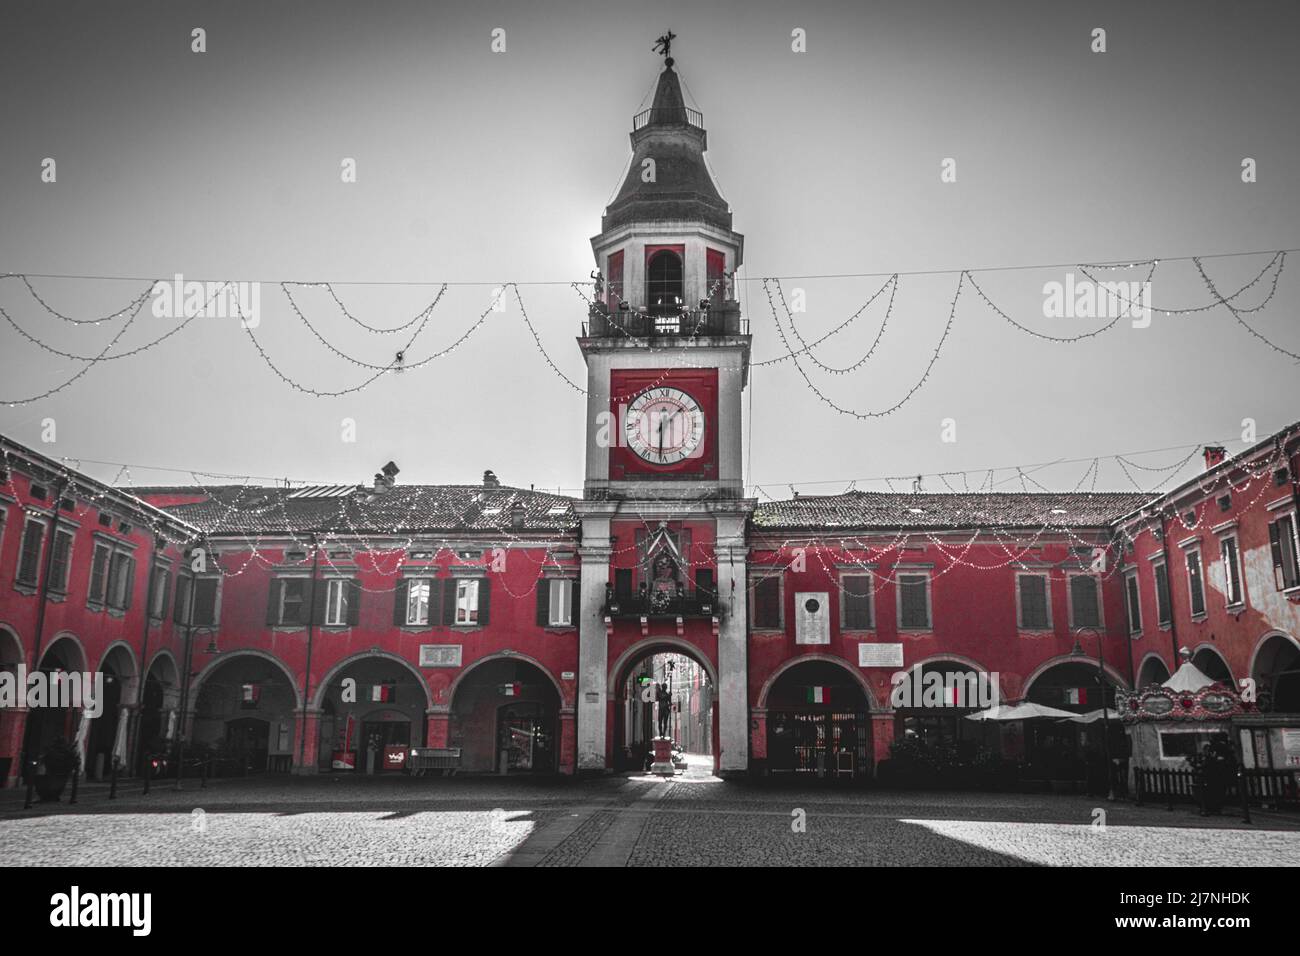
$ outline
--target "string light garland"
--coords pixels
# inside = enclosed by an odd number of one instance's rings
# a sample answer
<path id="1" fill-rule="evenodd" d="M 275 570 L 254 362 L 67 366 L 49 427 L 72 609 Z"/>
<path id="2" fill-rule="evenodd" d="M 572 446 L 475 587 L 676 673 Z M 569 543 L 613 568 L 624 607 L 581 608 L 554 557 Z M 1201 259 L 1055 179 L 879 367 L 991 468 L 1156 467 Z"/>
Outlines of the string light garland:
<path id="1" fill-rule="evenodd" d="M 1217 303 L 1225 307 L 1237 322 L 1241 326 L 1254 337 L 1276 352 L 1299 362 L 1300 354 L 1288 350 L 1274 343 L 1255 329 L 1242 318 L 1243 310 L 1239 310 L 1232 305 L 1229 300 L 1221 295 L 1206 272 L 1199 257 L 1192 260 L 1201 278 Z M 1279 265 L 1278 275 L 1281 269 Z"/>
<path id="2" fill-rule="evenodd" d="M 380 366 L 358 360 L 336 348 L 315 328 L 302 312 L 289 290 L 287 283 L 281 283 L 280 287 L 290 305 L 292 310 L 314 336 L 327 350 L 353 364 L 364 369 L 386 371 L 395 366 L 395 362 Z M 411 322 L 419 321 L 419 325 L 406 342 L 400 351 L 404 354 L 414 343 L 426 326 L 433 311 L 438 306 L 448 286 L 442 285 L 435 297 Z M 403 360 L 401 368 L 407 368 Z M 414 368 L 423 362 L 408 367 Z"/>
<path id="3" fill-rule="evenodd" d="M 801 345 L 801 351 L 808 351 L 808 358 L 822 370 L 835 375 L 851 374 L 861 368 L 873 356 L 883 337 L 891 316 L 898 287 L 898 276 L 893 276 L 887 283 L 890 287 L 890 294 L 884 317 L 874 340 L 866 353 L 856 362 L 846 367 L 836 368 L 824 364 L 810 350 L 797 328 L 792 315 L 790 315 L 791 330 Z"/>
<path id="4" fill-rule="evenodd" d="M 791 360 L 797 355 L 816 347 L 847 327 L 854 321 L 893 283 L 897 284 L 898 276 L 894 274 L 853 314 L 847 319 L 813 342 L 797 352 L 789 353 L 770 359 L 751 361 L 751 368 L 763 367 L 780 363 Z"/>
<path id="5" fill-rule="evenodd" d="M 921 377 L 897 403 L 883 410 L 863 412 L 846 408 L 837 404 L 817 388 L 794 355 L 785 333 L 773 299 L 772 288 L 766 281 L 763 286 L 783 347 L 792 357 L 796 368 L 809 388 L 822 402 L 841 414 L 850 416 L 860 420 L 868 420 L 882 418 L 896 411 L 909 401 L 927 382 L 934 365 L 937 361 L 952 329 L 963 284 L 968 275 L 963 272 L 959 278 L 956 290 L 942 335 Z M 778 279 L 771 281 L 788 316 L 789 310 Z"/>

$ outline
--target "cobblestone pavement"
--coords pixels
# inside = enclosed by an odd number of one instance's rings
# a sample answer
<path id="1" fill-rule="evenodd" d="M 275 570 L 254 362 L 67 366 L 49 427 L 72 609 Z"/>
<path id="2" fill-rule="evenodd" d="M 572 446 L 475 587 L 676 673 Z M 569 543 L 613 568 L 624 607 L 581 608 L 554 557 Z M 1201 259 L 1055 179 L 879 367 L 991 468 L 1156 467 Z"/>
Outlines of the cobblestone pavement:
<path id="1" fill-rule="evenodd" d="M 1190 808 L 1141 807 L 1075 796 L 900 792 L 771 787 L 718 781 L 695 767 L 670 781 L 641 775 L 575 781 L 486 778 L 422 779 L 270 778 L 215 782 L 177 792 L 167 783 L 142 796 L 136 784 L 111 802 L 102 788 L 86 787 L 75 807 L 66 803 L 23 810 L 21 792 L 0 791 L 0 860 L 9 865 L 508 865 L 512 866 L 703 865 L 1190 865 L 1300 865 L 1300 815 L 1258 813 L 1250 826 L 1233 813 L 1202 819 Z"/>

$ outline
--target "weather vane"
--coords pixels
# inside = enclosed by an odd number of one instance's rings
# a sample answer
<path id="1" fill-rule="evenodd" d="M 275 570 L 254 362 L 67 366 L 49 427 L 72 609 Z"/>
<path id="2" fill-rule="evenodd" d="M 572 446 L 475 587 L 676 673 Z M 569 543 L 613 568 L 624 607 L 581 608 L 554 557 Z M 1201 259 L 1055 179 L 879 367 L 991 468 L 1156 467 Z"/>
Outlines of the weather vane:
<path id="1" fill-rule="evenodd" d="M 659 37 L 652 48 L 653 51 L 665 57 L 665 61 L 668 66 L 671 66 L 673 61 L 670 54 L 671 43 L 677 36 L 670 30 Z"/>

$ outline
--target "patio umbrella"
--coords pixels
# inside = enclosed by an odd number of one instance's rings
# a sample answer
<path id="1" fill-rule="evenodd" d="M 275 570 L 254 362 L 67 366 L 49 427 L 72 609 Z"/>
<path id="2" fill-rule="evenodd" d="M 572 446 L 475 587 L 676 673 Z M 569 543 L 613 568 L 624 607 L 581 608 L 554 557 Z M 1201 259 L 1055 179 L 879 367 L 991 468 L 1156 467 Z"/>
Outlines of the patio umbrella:
<path id="1" fill-rule="evenodd" d="M 129 710 L 122 708 L 120 712 L 112 754 L 114 762 L 120 767 L 126 765 L 127 755 L 127 730 Z"/>
<path id="2" fill-rule="evenodd" d="M 1072 722 L 1083 724 L 1091 724 L 1103 719 L 1103 712 L 1101 708 L 1087 713 L 1073 715 L 1068 719 Z M 1121 715 L 1113 709 L 1105 709 L 1105 719 L 1119 721 Z"/>
<path id="3" fill-rule="evenodd" d="M 1075 717 L 1074 713 L 1031 702 L 1023 702 L 1013 706 L 1000 705 L 968 715 L 966 719 L 977 720 L 1012 721 L 1044 718 L 1059 719 Z"/>
<path id="4" fill-rule="evenodd" d="M 91 723 L 90 707 L 82 708 L 80 723 L 75 738 L 75 746 L 83 768 L 85 764 L 87 746 Z"/>

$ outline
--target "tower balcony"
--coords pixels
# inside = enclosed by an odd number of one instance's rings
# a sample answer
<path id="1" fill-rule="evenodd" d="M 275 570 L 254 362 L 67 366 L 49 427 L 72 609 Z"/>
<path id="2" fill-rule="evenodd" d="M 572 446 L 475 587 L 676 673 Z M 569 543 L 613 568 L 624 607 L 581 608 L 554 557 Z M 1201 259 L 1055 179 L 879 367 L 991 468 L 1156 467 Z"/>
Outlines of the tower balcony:
<path id="1" fill-rule="evenodd" d="M 698 589 L 691 591 L 682 590 L 649 592 L 643 585 L 637 593 L 618 595 L 612 585 L 607 585 L 605 605 L 602 609 L 604 615 L 612 619 L 665 618 L 721 618 L 721 611 L 715 591 Z"/>
<path id="2" fill-rule="evenodd" d="M 681 106 L 677 107 L 657 108 L 653 107 L 644 110 L 634 116 L 633 121 L 633 132 L 637 131 L 651 125 L 685 125 L 704 131 L 703 117 L 700 111 Z"/>
<path id="3" fill-rule="evenodd" d="M 638 310 L 611 308 L 600 301 L 590 306 L 587 321 L 583 323 L 583 336 L 590 338 L 687 338 L 744 335 L 750 334 L 748 320 L 741 317 L 739 302 L 727 299 L 700 309 L 679 309 L 658 307 L 652 310 Z"/>

